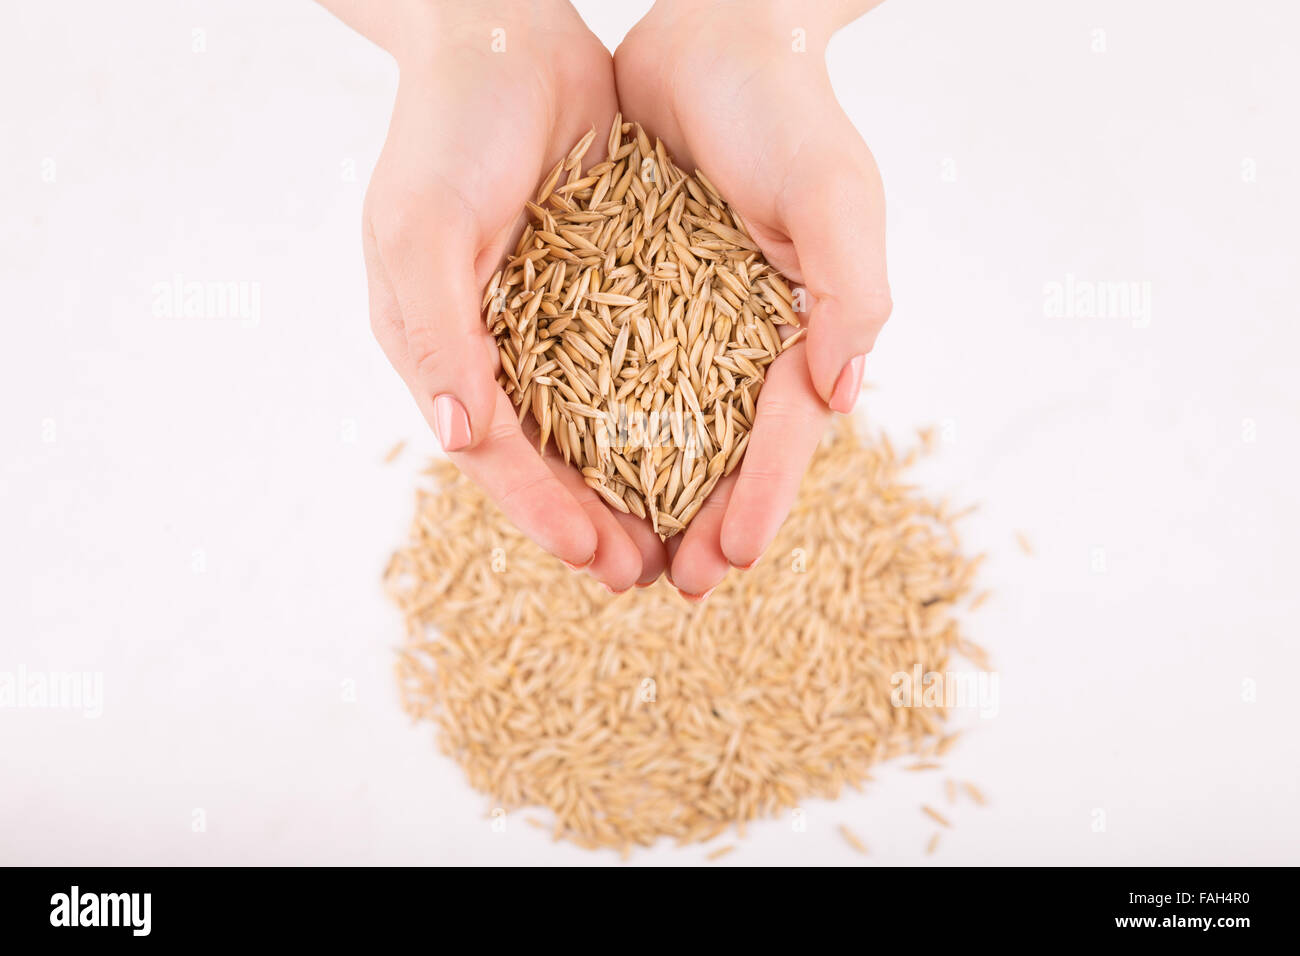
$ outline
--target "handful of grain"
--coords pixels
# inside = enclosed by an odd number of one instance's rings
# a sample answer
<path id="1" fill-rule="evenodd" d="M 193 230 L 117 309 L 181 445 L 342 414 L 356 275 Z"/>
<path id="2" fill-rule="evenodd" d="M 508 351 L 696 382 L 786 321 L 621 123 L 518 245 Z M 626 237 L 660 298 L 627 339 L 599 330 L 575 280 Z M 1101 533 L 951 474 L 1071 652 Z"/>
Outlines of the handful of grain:
<path id="1" fill-rule="evenodd" d="M 877 761 L 908 753 L 937 758 L 951 743 L 942 706 L 901 706 L 892 700 L 895 675 L 947 670 L 959 653 L 983 666 L 983 651 L 963 639 L 954 610 L 971 586 L 978 562 L 962 556 L 947 507 L 921 498 L 901 473 L 917 451 L 898 459 L 888 441 L 866 442 L 841 420 L 816 452 L 794 508 L 770 550 L 752 571 L 725 579 L 706 603 L 687 609 L 666 583 L 611 598 L 592 578 L 573 574 L 522 536 L 482 493 L 445 460 L 429 468 L 436 487 L 420 492 L 409 542 L 390 562 L 385 583 L 406 617 L 407 637 L 397 669 L 408 713 L 437 722 L 441 747 L 461 764 L 473 786 L 490 795 L 493 807 L 545 806 L 553 812 L 555 834 L 588 847 L 626 848 L 668 836 L 684 842 L 708 839 L 727 828 L 863 784 Z"/>
<path id="2" fill-rule="evenodd" d="M 490 281 L 483 300 L 485 319 L 498 342 L 502 385 L 524 417 L 530 412 L 538 427 L 539 451 L 550 438 L 566 461 L 579 467 L 587 483 L 614 509 L 648 519 L 663 538 L 685 529 L 719 480 L 736 468 L 746 448 L 766 367 L 795 339 L 781 340 L 778 325 L 798 326 L 790 289 L 765 261 L 741 221 L 700 171 L 688 176 L 675 166 L 658 139 L 653 146 L 641 126 L 623 122 L 620 114 L 610 128 L 606 160 L 583 171 L 580 164 L 595 136 L 593 128 L 544 179 L 514 254 Z"/>

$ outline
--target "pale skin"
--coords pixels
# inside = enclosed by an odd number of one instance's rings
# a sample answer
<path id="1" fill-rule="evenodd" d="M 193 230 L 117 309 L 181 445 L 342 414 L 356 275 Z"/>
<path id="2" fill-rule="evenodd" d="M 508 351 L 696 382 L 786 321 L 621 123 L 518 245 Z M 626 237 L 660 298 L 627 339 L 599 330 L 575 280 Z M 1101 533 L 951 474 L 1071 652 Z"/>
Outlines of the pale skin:
<path id="1" fill-rule="evenodd" d="M 611 56 L 567 2 L 553 0 L 321 0 L 322 4 L 395 57 L 401 75 L 389 134 L 366 196 L 363 231 L 373 332 L 453 462 L 486 491 L 518 527 L 540 546 L 617 593 L 665 575 L 687 600 L 702 600 L 731 569 L 752 567 L 770 544 L 794 501 L 800 479 L 832 414 L 853 409 L 869 352 L 891 309 L 885 263 L 883 193 L 874 159 L 833 96 L 822 55 L 831 33 L 877 4 L 871 0 L 659 0 Z M 481 292 L 522 229 L 521 210 L 542 176 L 593 124 L 599 132 L 585 162 L 602 160 L 605 134 L 619 109 L 662 139 L 682 169 L 702 168 L 744 220 L 768 260 L 806 293 L 808 337 L 773 362 L 761 392 L 749 449 L 738 471 L 720 483 L 686 531 L 662 544 L 647 522 L 609 509 L 554 453 L 539 455 L 530 429 L 496 382 L 497 352 L 480 315 Z"/>

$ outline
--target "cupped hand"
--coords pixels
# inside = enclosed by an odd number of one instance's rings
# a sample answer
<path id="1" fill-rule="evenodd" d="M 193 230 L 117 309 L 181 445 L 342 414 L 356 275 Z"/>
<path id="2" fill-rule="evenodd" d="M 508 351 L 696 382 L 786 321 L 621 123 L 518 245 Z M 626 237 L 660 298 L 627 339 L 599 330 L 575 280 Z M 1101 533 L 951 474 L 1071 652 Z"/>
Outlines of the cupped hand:
<path id="1" fill-rule="evenodd" d="M 386 21 L 380 26 L 400 66 L 400 82 L 387 140 L 366 195 L 363 230 L 373 332 L 453 462 L 485 490 L 524 533 L 568 564 L 585 568 L 614 592 L 656 579 L 667 562 L 664 547 L 645 522 L 611 511 L 583 481 L 580 473 L 549 452 L 540 456 L 510 400 L 497 383 L 498 350 L 481 316 L 481 292 L 520 233 L 523 209 L 542 176 L 593 126 L 601 132 L 587 157 L 592 163 L 602 159 L 604 135 L 617 111 L 611 56 L 568 4 L 552 0 L 425 4 L 419 9 L 428 19 L 403 28 Z"/>
<path id="2" fill-rule="evenodd" d="M 685 596 L 706 595 L 732 567 L 748 568 L 765 552 L 792 506 L 803 474 L 833 411 L 849 413 L 860 391 L 865 361 L 891 309 L 885 262 L 883 189 L 874 159 L 836 100 L 825 67 L 823 48 L 833 29 L 874 3 L 832 0 L 812 5 L 776 0 L 660 0 L 615 51 L 615 73 L 622 112 L 659 136 L 684 170 L 701 169 L 743 219 L 768 260 L 804 292 L 806 340 L 786 350 L 770 367 L 760 394 L 748 449 L 739 470 L 720 483 L 680 539 L 669 539 L 670 579 Z"/>

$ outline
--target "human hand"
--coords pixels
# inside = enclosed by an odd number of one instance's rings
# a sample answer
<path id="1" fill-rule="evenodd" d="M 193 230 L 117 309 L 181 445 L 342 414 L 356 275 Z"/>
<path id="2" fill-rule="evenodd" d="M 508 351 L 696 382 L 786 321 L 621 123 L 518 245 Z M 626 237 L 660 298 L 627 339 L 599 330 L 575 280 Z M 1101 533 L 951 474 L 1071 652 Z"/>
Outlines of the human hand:
<path id="1" fill-rule="evenodd" d="M 706 595 L 732 567 L 750 568 L 771 542 L 794 501 L 802 476 L 833 410 L 849 413 L 861 389 L 864 361 L 891 309 L 885 263 L 883 191 L 875 161 L 835 98 L 824 63 L 824 47 L 834 29 L 876 4 L 870 0 L 834 0 L 812 5 L 779 0 L 660 0 L 615 51 L 615 72 L 622 111 L 658 134 L 683 169 L 700 167 L 742 218 L 769 262 L 806 291 L 807 339 L 786 350 L 770 367 L 760 395 L 747 453 L 737 472 L 722 481 L 682 536 L 669 540 L 670 580 L 687 598 Z M 800 51 L 798 30 L 804 31 L 805 52 Z"/>
<path id="2" fill-rule="evenodd" d="M 667 563 L 663 545 L 644 521 L 611 511 L 583 481 L 580 473 L 550 452 L 541 456 L 521 427 L 516 409 L 497 383 L 498 349 L 481 316 L 481 292 L 523 227 L 521 212 L 539 180 L 592 126 L 607 131 L 617 109 L 610 54 L 563 0 L 424 0 L 376 5 L 345 0 L 325 0 L 335 12 L 395 55 L 401 76 L 388 137 L 366 195 L 363 230 L 373 332 L 453 462 L 477 483 L 519 528 L 542 547 L 573 566 L 583 567 L 614 592 L 654 580 Z M 603 159 L 603 136 L 598 136 L 587 160 Z"/>

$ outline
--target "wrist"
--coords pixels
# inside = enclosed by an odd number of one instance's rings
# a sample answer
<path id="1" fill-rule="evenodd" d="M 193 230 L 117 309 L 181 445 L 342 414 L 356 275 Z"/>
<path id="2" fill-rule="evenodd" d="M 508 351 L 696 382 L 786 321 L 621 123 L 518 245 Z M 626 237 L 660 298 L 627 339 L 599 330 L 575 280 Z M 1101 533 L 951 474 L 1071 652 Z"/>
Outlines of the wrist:
<path id="1" fill-rule="evenodd" d="M 656 0 L 652 13 L 689 30 L 701 15 L 720 23 L 728 21 L 775 35 L 789 36 L 796 30 L 803 30 L 810 48 L 824 49 L 829 36 L 884 0 L 760 0 Z"/>
<path id="2" fill-rule="evenodd" d="M 424 67 L 437 60 L 448 47 L 481 45 L 484 50 L 492 50 L 494 42 L 509 44 L 511 33 L 521 40 L 535 29 L 556 25 L 577 16 L 568 0 L 319 0 L 322 4 L 349 25 L 393 56 L 399 66 Z"/>

